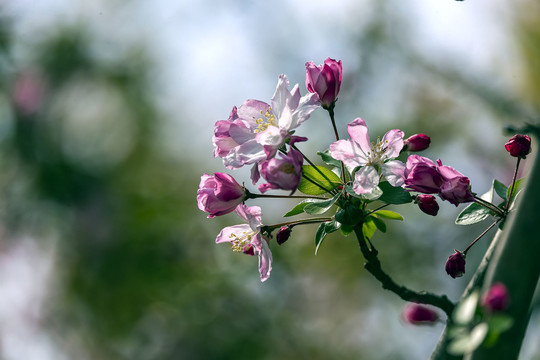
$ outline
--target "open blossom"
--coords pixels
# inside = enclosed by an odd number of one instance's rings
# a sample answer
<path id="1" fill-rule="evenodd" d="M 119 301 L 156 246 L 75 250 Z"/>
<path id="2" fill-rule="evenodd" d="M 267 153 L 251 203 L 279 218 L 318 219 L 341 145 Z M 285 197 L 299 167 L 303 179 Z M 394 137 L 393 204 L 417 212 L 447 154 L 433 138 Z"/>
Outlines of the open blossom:
<path id="1" fill-rule="evenodd" d="M 328 107 L 337 100 L 337 97 L 339 93 L 342 80 L 342 62 L 327 58 L 322 65 L 317 66 L 312 62 L 310 61 L 306 63 L 306 88 L 311 93 L 316 93 L 320 102 L 324 107 Z"/>
<path id="2" fill-rule="evenodd" d="M 227 242 L 231 243 L 233 251 L 242 252 L 249 255 L 257 255 L 259 260 L 259 266 L 260 279 L 264 282 L 269 278 L 272 267 L 272 255 L 266 239 L 262 235 L 260 231 L 262 224 L 260 207 L 256 206 L 248 207 L 241 203 L 235 210 L 236 214 L 242 218 L 247 223 L 226 227 L 220 232 L 216 239 L 216 243 L 220 243 Z"/>
<path id="3" fill-rule="evenodd" d="M 302 175 L 303 156 L 299 151 L 292 149 L 285 155 L 281 154 L 281 159 L 273 158 L 264 162 L 260 166 L 260 173 L 267 182 L 268 183 L 259 185 L 259 190 L 263 193 L 271 189 L 291 190 L 291 194 L 296 190 L 301 181 Z"/>
<path id="4" fill-rule="evenodd" d="M 212 218 L 216 216 L 227 214 L 235 210 L 237 206 L 243 202 L 246 196 L 244 188 L 239 184 L 238 184 L 233 177 L 225 173 L 215 173 L 214 176 L 206 174 L 202 175 L 197 195 L 198 206 L 200 210 L 209 213 L 208 218 Z"/>
<path id="5" fill-rule="evenodd" d="M 289 91 L 289 82 L 286 75 L 280 75 L 275 92 L 269 104 L 258 100 L 248 100 L 237 109 L 233 108 L 228 120 L 223 120 L 216 122 L 213 140 L 215 157 L 222 157 L 224 165 L 229 169 L 233 169 L 267 160 L 274 157 L 279 147 L 285 143 L 286 139 L 291 137 L 290 131 L 296 128 L 309 118 L 312 111 L 319 107 L 316 94 L 308 94 L 302 97 L 297 84 Z M 296 137 L 296 142 L 308 139 Z"/>
<path id="6" fill-rule="evenodd" d="M 343 162 L 351 173 L 358 166 L 362 167 L 356 172 L 353 184 L 353 188 L 356 194 L 367 194 L 372 192 L 379 182 L 379 175 L 376 166 L 380 168 L 387 181 L 393 186 L 402 186 L 404 179 L 403 174 L 405 165 L 398 160 L 391 160 L 398 156 L 403 146 L 403 131 L 396 129 L 390 130 L 383 136 L 382 140 L 378 140 L 376 144 L 372 145 L 369 138 L 368 129 L 363 119 L 358 118 L 348 124 L 348 134 L 352 140 L 338 140 L 330 145 L 330 153 L 332 157 Z"/>

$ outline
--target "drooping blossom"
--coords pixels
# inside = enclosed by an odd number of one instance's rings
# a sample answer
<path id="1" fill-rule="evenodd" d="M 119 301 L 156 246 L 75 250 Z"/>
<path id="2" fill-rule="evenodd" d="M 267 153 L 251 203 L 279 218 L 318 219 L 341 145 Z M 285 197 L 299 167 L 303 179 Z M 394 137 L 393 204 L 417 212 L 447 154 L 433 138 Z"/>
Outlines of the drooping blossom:
<path id="1" fill-rule="evenodd" d="M 276 240 L 279 245 L 281 245 L 289 239 L 292 231 L 292 228 L 289 226 L 282 226 L 278 231 L 276 234 Z"/>
<path id="2" fill-rule="evenodd" d="M 372 192 L 379 182 L 379 174 L 377 168 L 378 166 L 388 182 L 393 186 L 402 186 L 404 179 L 403 173 L 405 167 L 402 162 L 395 160 L 390 160 L 398 156 L 403 146 L 403 131 L 396 129 L 390 130 L 379 140 L 373 146 L 370 142 L 367 125 L 366 127 L 364 120 L 358 118 L 348 124 L 348 133 L 351 139 L 349 140 L 338 140 L 330 145 L 330 153 L 332 157 L 343 162 L 351 173 L 357 167 L 362 167 L 356 172 L 353 184 L 353 189 L 356 194 L 367 194 Z"/>
<path id="3" fill-rule="evenodd" d="M 445 269 L 448 275 L 449 275 L 453 278 L 460 277 L 465 273 L 465 254 L 457 250 L 454 251 L 456 252 L 449 256 L 445 265 Z"/>
<path id="4" fill-rule="evenodd" d="M 439 316 L 436 311 L 429 307 L 421 304 L 413 303 L 409 303 L 403 311 L 402 315 L 404 320 L 409 323 L 415 325 L 431 325 L 435 324 L 438 320 Z"/>
<path id="5" fill-rule="evenodd" d="M 258 186 L 259 190 L 263 193 L 271 189 L 291 190 L 291 194 L 296 190 L 301 181 L 302 175 L 303 156 L 299 151 L 292 149 L 286 155 L 280 154 L 281 158 L 273 158 L 262 163 L 259 168 L 261 175 L 268 182 Z"/>
<path id="6" fill-rule="evenodd" d="M 440 159 L 435 163 L 430 159 L 416 155 L 412 155 L 408 157 L 403 173 L 404 179 L 404 186 L 407 190 L 420 192 L 426 194 L 438 194 L 441 199 L 448 201 L 457 206 L 459 204 L 474 201 L 474 196 L 471 190 L 469 179 L 452 167 L 443 165 Z"/>
<path id="7" fill-rule="evenodd" d="M 308 119 L 312 111 L 319 107 L 316 94 L 308 94 L 302 97 L 297 84 L 289 91 L 289 82 L 286 75 L 280 75 L 275 92 L 269 104 L 258 100 L 248 100 L 237 109 L 233 108 L 228 120 L 217 121 L 213 140 L 215 157 L 222 157 L 224 165 L 230 169 L 236 169 L 246 165 L 255 164 L 273 158 L 279 149 L 287 139 L 293 137 L 289 132 L 295 129 Z M 305 141 L 307 138 L 294 137 L 296 141 Z"/>
<path id="8" fill-rule="evenodd" d="M 202 174 L 197 196 L 198 206 L 200 210 L 209 213 L 208 218 L 212 218 L 216 216 L 227 214 L 235 210 L 239 204 L 243 202 L 246 197 L 245 189 L 231 176 L 225 173 L 216 173 L 212 176 L 207 174 Z"/>
<path id="9" fill-rule="evenodd" d="M 262 224 L 261 211 L 260 207 L 256 206 L 248 207 L 241 203 L 234 212 L 243 219 L 247 223 L 226 227 L 220 232 L 216 239 L 216 243 L 220 243 L 227 242 L 231 243 L 233 251 L 242 252 L 249 255 L 257 255 L 259 260 L 258 265 L 261 281 L 265 281 L 269 278 L 272 267 L 272 255 L 266 239 L 262 235 L 260 231 Z"/>
<path id="10" fill-rule="evenodd" d="M 439 210 L 439 206 L 437 202 L 435 197 L 432 195 L 422 194 L 417 197 L 415 202 L 417 202 L 420 209 L 420 210 L 429 215 L 436 216 Z"/>
<path id="11" fill-rule="evenodd" d="M 530 153 L 531 149 L 531 141 L 530 137 L 526 135 L 517 134 L 512 136 L 509 140 L 505 145 L 506 150 L 510 153 L 511 156 L 516 157 L 525 158 L 526 155 Z"/>
<path id="12" fill-rule="evenodd" d="M 404 140 L 405 147 L 407 151 L 414 152 L 422 151 L 428 148 L 431 142 L 430 137 L 424 134 L 416 134 Z"/>
<path id="13" fill-rule="evenodd" d="M 306 62 L 306 88 L 311 93 L 316 93 L 321 104 L 326 108 L 330 107 L 337 99 L 339 93 L 342 80 L 342 62 L 327 58 L 322 65 L 316 66 L 312 61 Z"/>
<path id="14" fill-rule="evenodd" d="M 501 283 L 494 283 L 482 298 L 482 304 L 484 308 L 491 312 L 496 312 L 505 310 L 508 306 L 509 302 L 509 298 L 507 289 L 505 285 Z"/>

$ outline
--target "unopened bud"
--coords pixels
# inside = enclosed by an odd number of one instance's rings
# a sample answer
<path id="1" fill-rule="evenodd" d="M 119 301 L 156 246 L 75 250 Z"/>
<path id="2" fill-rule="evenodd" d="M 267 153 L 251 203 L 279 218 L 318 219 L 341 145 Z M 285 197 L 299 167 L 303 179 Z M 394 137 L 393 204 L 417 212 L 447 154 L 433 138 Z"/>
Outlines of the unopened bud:
<path id="1" fill-rule="evenodd" d="M 525 158 L 526 155 L 530 153 L 531 147 L 531 141 L 530 136 L 517 134 L 512 137 L 509 140 L 505 145 L 506 150 L 510 153 L 511 156 L 516 157 Z"/>
<path id="2" fill-rule="evenodd" d="M 445 269 L 448 275 L 449 275 L 453 278 L 460 277 L 465 273 L 465 254 L 455 249 L 455 253 L 449 256 L 446 262 Z"/>
<path id="3" fill-rule="evenodd" d="M 504 284 L 500 283 L 496 283 L 487 291 L 482 300 L 482 304 L 485 309 L 492 312 L 496 312 L 505 310 L 508 306 L 509 301 L 508 297 L 508 293 L 506 288 Z"/>
<path id="4" fill-rule="evenodd" d="M 433 195 L 421 194 L 422 195 L 418 195 L 415 202 L 417 202 L 419 206 L 420 210 L 429 215 L 436 216 L 439 210 L 439 206 L 437 202 L 435 197 Z"/>
<path id="5" fill-rule="evenodd" d="M 279 245 L 283 244 L 285 242 L 289 239 L 290 236 L 292 231 L 290 227 L 288 226 L 282 226 L 278 231 L 276 235 L 276 240 Z"/>
<path id="6" fill-rule="evenodd" d="M 432 325 L 439 319 L 439 315 L 431 308 L 421 304 L 411 303 L 405 307 L 403 313 L 403 317 L 405 321 L 411 324 L 418 325 Z"/>
<path id="7" fill-rule="evenodd" d="M 428 148 L 430 144 L 431 140 L 430 140 L 429 136 L 428 136 L 424 134 L 417 134 L 410 137 L 403 142 L 407 146 L 407 150 L 411 152 L 415 152 L 422 151 Z"/>

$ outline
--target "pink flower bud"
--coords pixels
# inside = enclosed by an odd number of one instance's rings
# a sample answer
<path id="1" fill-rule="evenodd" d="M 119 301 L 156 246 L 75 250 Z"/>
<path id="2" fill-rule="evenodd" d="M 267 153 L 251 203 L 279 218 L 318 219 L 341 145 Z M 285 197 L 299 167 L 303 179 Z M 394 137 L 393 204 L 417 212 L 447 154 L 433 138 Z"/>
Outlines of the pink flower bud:
<path id="1" fill-rule="evenodd" d="M 435 197 L 432 195 L 421 194 L 416 198 L 416 202 L 418 203 L 420 210 L 429 215 L 436 216 L 439 210 L 439 206 L 437 202 Z"/>
<path id="2" fill-rule="evenodd" d="M 491 312 L 496 312 L 505 310 L 508 306 L 509 301 L 508 294 L 507 290 L 504 284 L 500 283 L 496 283 L 487 291 L 482 300 L 482 304 L 484 308 Z"/>
<path id="3" fill-rule="evenodd" d="M 276 240 L 279 245 L 280 245 L 287 241 L 290 237 L 292 230 L 289 226 L 282 226 L 278 231 L 276 235 Z"/>
<path id="4" fill-rule="evenodd" d="M 213 177 L 207 174 L 202 175 L 197 196 L 198 206 L 200 210 L 209 213 L 208 218 L 212 218 L 216 216 L 227 214 L 235 210 L 237 206 L 243 202 L 246 197 L 245 191 L 243 187 L 235 181 L 233 177 L 224 173 L 215 173 Z"/>
<path id="5" fill-rule="evenodd" d="M 505 145 L 506 150 L 510 153 L 511 156 L 516 157 L 525 158 L 526 155 L 530 153 L 531 149 L 531 141 L 530 136 L 517 134 L 512 137 L 509 140 Z"/>
<path id="6" fill-rule="evenodd" d="M 291 190 L 293 193 L 297 188 L 301 180 L 302 174 L 302 170 L 303 158 L 301 153 L 295 150 L 290 150 L 287 155 L 281 155 L 282 159 L 273 158 L 264 162 L 260 165 L 260 173 L 262 176 L 268 183 L 259 185 L 259 190 L 264 193 L 268 190 L 272 189 Z"/>
<path id="7" fill-rule="evenodd" d="M 474 197 L 471 191 L 470 182 L 467 177 L 462 176 L 446 180 L 441 186 L 439 191 L 439 195 L 441 199 L 446 200 L 450 202 L 456 206 L 461 203 L 471 202 L 474 201 Z"/>
<path id="8" fill-rule="evenodd" d="M 439 315 L 431 308 L 421 304 L 411 303 L 405 307 L 402 315 L 404 320 L 409 323 L 415 325 L 432 325 L 439 319 Z"/>
<path id="9" fill-rule="evenodd" d="M 306 63 L 306 87 L 309 92 L 318 94 L 319 100 L 323 107 L 329 107 L 337 100 L 338 92 L 339 94 L 342 78 L 342 62 L 327 58 L 322 65 L 316 66 L 311 61 Z"/>
<path id="10" fill-rule="evenodd" d="M 417 134 L 410 137 L 404 141 L 405 146 L 406 144 L 406 148 L 408 151 L 415 152 L 422 151 L 428 148 L 430 144 L 430 137 L 424 134 Z"/>
<path id="11" fill-rule="evenodd" d="M 445 268 L 447 274 L 454 278 L 463 276 L 465 272 L 465 254 L 455 249 L 455 253 L 449 256 L 446 263 Z"/>

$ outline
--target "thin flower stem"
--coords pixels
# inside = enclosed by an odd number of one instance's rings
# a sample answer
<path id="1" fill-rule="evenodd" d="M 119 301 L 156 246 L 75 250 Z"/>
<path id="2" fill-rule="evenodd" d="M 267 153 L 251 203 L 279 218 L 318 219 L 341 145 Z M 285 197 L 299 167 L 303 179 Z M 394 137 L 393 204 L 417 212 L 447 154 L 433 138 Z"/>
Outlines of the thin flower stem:
<path id="1" fill-rule="evenodd" d="M 367 242 L 362 231 L 362 225 L 361 223 L 355 226 L 354 230 L 356 234 L 361 251 L 366 261 L 364 265 L 365 269 L 371 273 L 381 284 L 383 288 L 393 292 L 405 301 L 411 301 L 435 306 L 443 310 L 447 315 L 450 318 L 454 308 L 455 304 L 450 301 L 446 295 L 438 295 L 426 292 L 417 292 L 395 283 L 391 277 L 382 270 L 381 264 L 377 256 L 379 254 L 370 242 L 371 249 L 368 247 Z"/>
<path id="2" fill-rule="evenodd" d="M 293 144 L 291 147 L 301 153 L 303 157 L 312 167 L 313 165 L 314 169 L 330 183 L 332 183 L 330 179 L 320 170 L 318 166 L 317 166 L 301 151 Z"/>
<path id="3" fill-rule="evenodd" d="M 479 240 L 490 230 L 499 222 L 497 221 L 496 221 L 493 223 L 483 232 L 463 251 L 464 256 L 465 255 L 466 255 L 470 248 Z"/>
<path id="4" fill-rule="evenodd" d="M 498 216 L 502 218 L 505 216 L 505 212 L 504 211 L 493 204 L 477 196 L 474 196 L 475 202 L 482 206 L 483 206 L 491 210 L 496 213 L 497 213 Z"/>
<path id="5" fill-rule="evenodd" d="M 324 218 L 316 218 L 304 219 L 287 222 L 271 225 L 265 226 L 271 231 L 274 229 L 279 228 L 283 226 L 294 226 L 311 224 L 325 222 L 330 221 L 333 219 L 331 218 L 326 217 Z"/>
<path id="6" fill-rule="evenodd" d="M 509 209 L 511 202 L 512 196 L 513 198 L 513 193 L 517 176 L 521 158 L 519 157 L 518 156 L 511 186 L 507 201 L 505 207 L 505 213 L 507 213 Z"/>
<path id="7" fill-rule="evenodd" d="M 334 110 L 334 102 L 330 107 L 326 108 L 324 108 L 328 111 L 331 121 L 334 132 L 335 133 L 336 141 L 340 140 L 335 121 Z M 341 165 L 342 181 L 346 183 L 346 175 L 344 163 L 341 160 Z"/>
<path id="8" fill-rule="evenodd" d="M 368 216 L 381 209 L 390 205 L 391 204 L 385 204 L 381 206 L 379 206 L 379 207 L 372 210 L 368 213 L 365 215 Z"/>
<path id="9" fill-rule="evenodd" d="M 328 200 L 328 198 L 324 197 L 313 196 L 309 195 L 310 196 L 296 195 L 280 195 L 260 194 L 256 194 L 246 191 L 247 194 L 246 199 L 263 198 L 290 198 L 309 199 L 313 199 Z"/>

